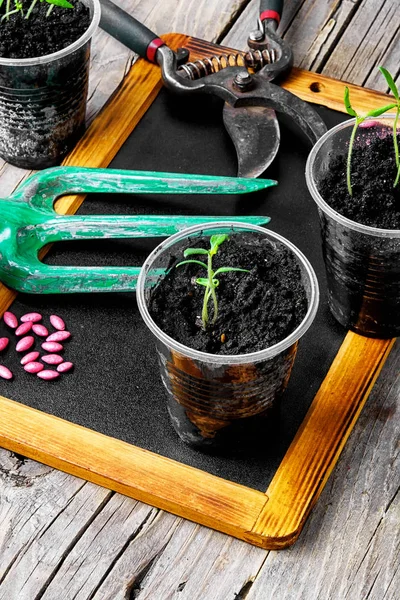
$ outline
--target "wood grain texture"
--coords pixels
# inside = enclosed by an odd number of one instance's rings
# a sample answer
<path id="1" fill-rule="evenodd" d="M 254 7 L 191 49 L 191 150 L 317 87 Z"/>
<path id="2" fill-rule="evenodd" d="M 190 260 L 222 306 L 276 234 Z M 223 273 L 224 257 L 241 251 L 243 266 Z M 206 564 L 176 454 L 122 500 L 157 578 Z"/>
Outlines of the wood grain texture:
<path id="1" fill-rule="evenodd" d="M 0 520 L 1 524 L 0 543 L 0 599 L 32 600 L 43 587 L 69 550 L 110 496 L 111 492 L 67 475 L 44 467 L 33 469 L 14 457 L 1 467 L 2 491 L 0 505 Z M 61 540 L 56 532 L 61 530 L 62 534 Z M 38 562 L 42 568 L 37 569 Z"/>
<path id="2" fill-rule="evenodd" d="M 158 511 L 155 509 L 115 493 L 99 512 L 86 530 L 68 554 L 42 596 L 43 600 L 50 600 L 56 597 L 64 600 L 93 597 L 103 582 L 118 563 L 128 547 L 135 544 L 137 538 L 143 539 L 144 535 L 157 518 Z M 172 532 L 165 531 L 161 544 L 166 544 Z M 140 572 L 141 562 L 137 554 L 136 559 Z M 170 518 L 173 522 L 170 526 L 173 532 L 173 524 L 177 520 Z M 133 562 L 130 566 L 132 574 Z"/>
<path id="3" fill-rule="evenodd" d="M 382 65 L 389 69 L 395 78 L 399 77 L 400 31 L 398 13 L 398 0 L 328 0 L 324 2 L 317 0 L 295 0 L 285 3 L 283 17 L 278 31 L 294 51 L 294 65 L 299 68 L 320 73 L 333 78 L 385 92 L 386 84 L 376 67 Z M 242 49 L 246 49 L 248 33 L 256 27 L 258 7 L 256 2 L 251 2 L 221 42 L 225 45 Z"/>
<path id="4" fill-rule="evenodd" d="M 341 452 L 387 357 L 395 340 L 386 341 L 369 339 L 349 332 L 341 346 L 302 424 L 266 492 L 269 500 L 259 517 L 252 532 L 268 535 L 277 540 L 281 540 L 282 546 L 297 539 L 306 516 L 316 501 L 329 476 L 338 457 Z"/>
<path id="5" fill-rule="evenodd" d="M 248 595 L 245 600 L 345 600 L 397 600 L 400 587 L 400 503 L 399 484 L 400 464 L 399 441 L 400 357 L 400 340 L 398 340 L 387 361 L 332 474 L 296 544 L 286 551 L 269 553 Z"/>
<path id="6" fill-rule="evenodd" d="M 72 474 L 145 502 L 242 538 L 249 532 L 267 499 L 263 493 L 222 479 L 131 445 L 46 414 L 5 398 L 0 398 L 0 446 Z"/>

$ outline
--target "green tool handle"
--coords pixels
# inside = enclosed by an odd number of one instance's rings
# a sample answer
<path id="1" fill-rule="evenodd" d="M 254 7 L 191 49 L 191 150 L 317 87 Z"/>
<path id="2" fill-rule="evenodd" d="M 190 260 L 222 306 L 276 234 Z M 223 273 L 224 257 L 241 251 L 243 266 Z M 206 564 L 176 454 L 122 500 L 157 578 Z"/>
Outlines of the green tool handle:
<path id="1" fill-rule="evenodd" d="M 152 62 L 156 62 L 155 57 L 158 48 L 165 44 L 162 40 L 148 28 L 113 3 L 109 0 L 100 0 L 101 10 L 100 27 L 105 31 L 142 57 Z"/>

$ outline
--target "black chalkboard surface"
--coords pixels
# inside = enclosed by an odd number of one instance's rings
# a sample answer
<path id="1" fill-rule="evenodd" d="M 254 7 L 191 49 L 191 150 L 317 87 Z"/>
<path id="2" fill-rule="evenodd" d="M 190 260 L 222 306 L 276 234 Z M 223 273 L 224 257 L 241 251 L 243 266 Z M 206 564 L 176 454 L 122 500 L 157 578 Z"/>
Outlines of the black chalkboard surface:
<path id="1" fill-rule="evenodd" d="M 50 314 L 60 314 L 73 336 L 65 345 L 65 359 L 75 362 L 75 370 L 51 384 L 23 371 L 13 345 L 4 354 L 4 362 L 16 373 L 13 382 L 0 380 L 0 394 L 43 411 L 227 479 L 264 491 L 268 485 L 303 419 L 346 333 L 332 318 L 327 308 L 324 270 L 320 246 L 317 210 L 306 188 L 304 172 L 309 143 L 287 119 L 281 118 L 281 146 L 277 157 L 264 176 L 278 180 L 279 185 L 264 192 L 246 196 L 157 196 L 95 195 L 87 197 L 79 214 L 189 214 L 235 216 L 254 214 L 269 215 L 272 219 L 269 227 L 292 241 L 306 254 L 316 271 L 320 283 L 321 299 L 316 321 L 301 342 L 290 382 L 282 400 L 274 431 L 262 444 L 219 455 L 209 455 L 189 448 L 180 441 L 170 425 L 152 339 L 139 315 L 134 294 L 94 294 L 34 296 L 20 294 L 10 309 L 18 316 L 30 311 L 41 311 L 46 325 Z M 221 103 L 213 98 L 181 99 L 162 91 L 111 164 L 111 168 L 231 175 L 236 174 L 236 155 L 230 140 L 223 127 Z M 142 240 L 62 243 L 54 246 L 45 260 L 53 264 L 100 265 L 139 265 L 160 240 Z M 345 115 L 323 108 L 317 109 L 329 127 L 345 119 Z M 1 322 L 0 337 L 10 334 Z"/>

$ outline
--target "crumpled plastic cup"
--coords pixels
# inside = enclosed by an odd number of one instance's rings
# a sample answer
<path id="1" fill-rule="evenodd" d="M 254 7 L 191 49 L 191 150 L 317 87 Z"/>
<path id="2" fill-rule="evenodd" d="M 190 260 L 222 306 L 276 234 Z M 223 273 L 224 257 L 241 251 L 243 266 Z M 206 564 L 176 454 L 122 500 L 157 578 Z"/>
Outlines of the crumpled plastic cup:
<path id="1" fill-rule="evenodd" d="M 90 49 L 91 39 L 98 26 L 100 18 L 100 7 L 99 0 L 81 0 L 89 7 L 92 20 L 89 27 L 81 37 L 68 47 L 51 54 L 34 58 L 14 59 L 0 57 L 0 156 L 9 163 L 24 169 L 41 169 L 59 164 L 64 157 L 73 147 L 84 131 L 88 88 Z"/>
<path id="2" fill-rule="evenodd" d="M 355 119 L 350 119 L 336 126 L 319 139 L 309 155 L 306 166 L 306 180 L 309 191 L 318 207 L 321 227 L 322 247 L 327 276 L 329 307 L 335 318 L 345 327 L 365 336 L 380 338 L 397 337 L 400 333 L 400 230 L 381 229 L 360 224 L 339 214 L 329 206 L 329 198 L 323 198 L 319 191 L 319 183 L 330 167 L 331 161 L 336 155 L 347 154 L 349 140 Z M 366 127 L 359 128 L 357 134 L 357 143 L 361 144 L 368 143 L 372 136 L 388 135 L 387 128 L 393 126 L 394 115 L 386 115 L 382 117 L 367 120 Z"/>
<path id="3" fill-rule="evenodd" d="M 258 427 L 270 414 L 287 385 L 294 361 L 299 340 L 311 325 L 318 307 L 319 295 L 317 278 L 308 260 L 294 245 L 276 233 L 258 226 L 229 222 L 206 223 L 192 227 L 172 236 L 160 244 L 149 256 L 142 267 L 137 284 L 137 302 L 142 317 L 155 338 L 162 380 L 167 393 L 168 410 L 174 428 L 182 440 L 189 445 L 200 448 L 231 446 L 247 436 L 251 436 L 254 426 Z M 258 243 L 267 241 L 275 245 L 283 244 L 293 253 L 299 266 L 308 301 L 307 313 L 300 325 L 284 340 L 264 350 L 245 355 L 215 355 L 191 349 L 168 336 L 154 322 L 148 310 L 151 289 L 167 271 L 171 254 L 176 256 L 187 243 L 188 238 L 219 233 L 226 233 L 231 236 L 245 231 Z"/>

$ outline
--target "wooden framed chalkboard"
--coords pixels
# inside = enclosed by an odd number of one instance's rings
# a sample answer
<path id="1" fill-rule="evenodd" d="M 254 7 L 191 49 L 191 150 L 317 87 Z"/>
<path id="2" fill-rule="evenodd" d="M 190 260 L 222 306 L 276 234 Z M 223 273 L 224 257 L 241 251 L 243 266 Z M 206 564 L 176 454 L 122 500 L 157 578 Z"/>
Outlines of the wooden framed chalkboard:
<path id="1" fill-rule="evenodd" d="M 392 346 L 393 340 L 375 340 L 361 337 L 355 334 L 337 331 L 332 364 L 324 372 L 311 404 L 296 426 L 297 431 L 269 481 L 264 487 L 262 477 L 255 484 L 241 473 L 221 476 L 225 466 L 207 470 L 195 466 L 196 460 L 181 460 L 184 450 L 178 446 L 174 457 L 163 455 L 163 449 L 153 445 L 152 450 L 117 437 L 112 425 L 102 433 L 97 427 L 90 428 L 90 418 L 74 419 L 74 412 L 79 410 L 77 397 L 67 392 L 63 398 L 63 413 L 53 410 L 49 401 L 47 410 L 33 401 L 17 401 L 0 397 L 0 444 L 6 448 L 140 500 L 263 547 L 273 549 L 283 548 L 296 540 L 308 514 L 326 482 Z M 63 164 L 90 167 L 107 167 L 128 138 L 161 90 L 162 84 L 159 68 L 140 61 L 135 65 L 113 97 Z M 341 112 L 343 84 L 311 73 L 294 70 L 283 85 L 306 100 Z M 181 46 L 189 48 L 193 59 L 224 51 L 219 47 L 179 35 L 169 35 L 166 41 L 174 48 Z M 353 102 L 361 110 L 368 109 L 381 101 L 382 94 L 351 86 Z M 57 204 L 57 211 L 67 214 L 75 212 L 83 201 L 82 197 L 72 196 L 60 199 Z M 111 388 L 104 400 L 113 406 L 112 417 L 124 421 L 131 408 L 114 408 L 115 397 Z M 4 312 L 15 299 L 15 293 L 2 286 L 0 290 L 0 312 Z M 95 385 L 96 375 L 86 363 L 86 373 L 82 378 L 81 395 Z M 66 296 L 62 301 L 66 311 L 80 301 Z M 128 377 L 121 385 L 120 395 L 126 399 L 130 382 Z M 104 303 L 104 314 L 109 315 L 109 300 L 96 298 L 96 304 Z M 23 393 L 33 398 L 35 391 L 27 385 Z M 267 441 L 262 440 L 257 449 L 262 453 L 266 449 Z M 237 462 L 234 457 L 229 463 L 245 466 L 240 457 Z M 140 331 L 137 339 L 131 342 L 140 348 Z M 126 372 L 129 361 L 121 366 L 121 373 Z M 44 299 L 35 300 L 43 307 L 47 306 Z M 28 300 L 17 298 L 23 308 Z M 153 170 L 163 170 L 156 162 Z M 153 399 L 151 389 L 146 400 Z M 46 393 L 51 398 L 51 386 Z M 90 406 L 84 409 L 90 414 Z"/>

